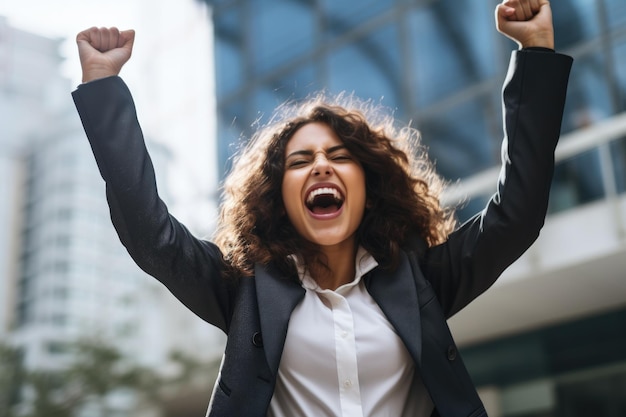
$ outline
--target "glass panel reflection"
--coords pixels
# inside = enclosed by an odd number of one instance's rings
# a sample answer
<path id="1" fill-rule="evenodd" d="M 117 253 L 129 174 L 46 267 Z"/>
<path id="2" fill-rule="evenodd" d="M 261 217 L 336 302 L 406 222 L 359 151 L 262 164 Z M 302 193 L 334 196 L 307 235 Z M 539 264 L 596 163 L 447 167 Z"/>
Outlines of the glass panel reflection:
<path id="1" fill-rule="evenodd" d="M 597 2 L 586 0 L 572 0 L 564 1 L 562 0 L 549 3 L 553 12 L 553 18 L 555 29 L 555 41 L 557 49 L 561 50 L 569 47 L 575 44 L 598 36 L 600 32 Z"/>
<path id="2" fill-rule="evenodd" d="M 604 197 L 604 189 L 601 175 L 601 171 L 599 155 L 597 148 L 588 151 L 560 163 L 556 166 L 550 197 L 549 208 L 549 212 L 558 212 L 582 204 L 594 201 Z"/>
<path id="3" fill-rule="evenodd" d="M 315 46 L 316 18 L 312 7 L 312 2 L 287 0 L 258 0 L 247 4 L 252 17 L 247 23 L 251 29 L 249 33 L 249 40 L 253 57 L 254 71 L 260 73 L 264 73 L 312 50 Z"/>
<path id="4" fill-rule="evenodd" d="M 220 19 L 216 19 L 214 24 L 216 37 L 215 42 L 215 66 L 217 82 L 216 87 L 218 97 L 225 95 L 241 87 L 244 81 L 244 71 L 245 67 L 243 59 L 243 35 L 240 30 L 241 23 L 239 9 L 232 9 L 221 13 Z"/>
<path id="5" fill-rule="evenodd" d="M 577 57 L 571 71 L 568 89 L 565 113 L 563 120 L 563 131 L 567 132 L 585 127 L 611 116 L 614 112 L 611 99 L 611 88 L 606 70 L 607 66 L 605 55 L 600 51 L 594 51 L 588 55 Z"/>
<path id="6" fill-rule="evenodd" d="M 622 0 L 604 0 L 606 15 L 608 22 L 609 27 L 612 28 L 624 27 L 626 24 L 626 3 Z"/>
<path id="7" fill-rule="evenodd" d="M 475 83 L 494 75 L 493 30 L 491 26 L 492 12 L 487 10 L 487 5 L 482 2 L 474 2 L 464 5 L 464 19 L 458 19 L 454 8 L 459 5 L 449 0 L 432 3 L 431 7 L 415 9 L 408 17 L 409 37 L 413 44 L 412 66 L 415 70 L 417 89 L 417 107 L 428 105 Z"/>
<path id="8" fill-rule="evenodd" d="M 354 3 L 349 1 L 323 0 L 320 4 L 324 11 L 324 18 L 327 23 L 329 37 L 334 37 L 356 26 L 361 24 L 366 20 L 379 15 L 391 9 L 394 3 L 399 3 L 395 0 L 360 0 L 357 7 Z"/>
<path id="9" fill-rule="evenodd" d="M 626 192 L 626 137 L 624 137 L 619 140 L 615 141 L 610 144 L 610 153 L 613 159 L 612 160 L 615 175 L 616 189 L 618 193 L 622 193 Z"/>
<path id="10" fill-rule="evenodd" d="M 621 112 L 626 111 L 626 39 L 622 39 L 619 43 L 616 42 L 612 56 L 614 64 L 614 73 L 616 77 L 614 89 L 616 90 L 617 96 L 617 112 Z M 625 3 L 624 2 L 626 8 L 626 1 Z"/>
<path id="11" fill-rule="evenodd" d="M 417 126 L 421 133 L 424 144 L 428 146 L 430 157 L 435 161 L 438 172 L 450 180 L 455 180 L 481 171 L 490 167 L 499 162 L 500 138 L 492 138 L 486 123 L 487 118 L 486 114 L 485 97 L 463 102 L 455 107 L 424 120 Z"/>
<path id="12" fill-rule="evenodd" d="M 395 104 L 399 102 L 402 89 L 398 75 L 400 71 L 400 60 L 398 48 L 398 34 L 395 27 L 387 26 L 353 43 L 347 45 L 331 53 L 328 62 L 328 79 L 327 86 L 330 92 L 337 93 L 342 91 L 353 92 L 361 98 L 378 100 L 384 98 L 383 104 Z"/>

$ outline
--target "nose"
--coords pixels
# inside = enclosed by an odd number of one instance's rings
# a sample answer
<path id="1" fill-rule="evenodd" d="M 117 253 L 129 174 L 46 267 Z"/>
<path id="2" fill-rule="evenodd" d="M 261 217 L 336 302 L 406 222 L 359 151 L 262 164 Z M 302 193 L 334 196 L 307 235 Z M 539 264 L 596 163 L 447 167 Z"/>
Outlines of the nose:
<path id="1" fill-rule="evenodd" d="M 315 158 L 313 166 L 312 174 L 315 176 L 327 176 L 332 174 L 332 167 L 327 157 L 320 153 Z"/>

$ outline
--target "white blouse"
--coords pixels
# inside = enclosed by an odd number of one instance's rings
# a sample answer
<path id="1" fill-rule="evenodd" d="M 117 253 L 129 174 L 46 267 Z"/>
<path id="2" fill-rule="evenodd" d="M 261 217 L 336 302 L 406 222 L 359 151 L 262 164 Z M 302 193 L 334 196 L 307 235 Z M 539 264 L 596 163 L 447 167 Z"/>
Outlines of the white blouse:
<path id="1" fill-rule="evenodd" d="M 403 343 L 379 307 L 368 293 L 361 278 L 378 265 L 372 256 L 360 247 L 356 259 L 356 274 L 353 281 L 334 290 L 321 290 L 307 272 L 299 265 L 300 278 L 306 291 L 304 299 L 294 310 L 291 316 L 273 397 L 270 404 L 268 417 L 323 416 L 352 416 L 429 417 L 434 407 L 410 356 Z"/>

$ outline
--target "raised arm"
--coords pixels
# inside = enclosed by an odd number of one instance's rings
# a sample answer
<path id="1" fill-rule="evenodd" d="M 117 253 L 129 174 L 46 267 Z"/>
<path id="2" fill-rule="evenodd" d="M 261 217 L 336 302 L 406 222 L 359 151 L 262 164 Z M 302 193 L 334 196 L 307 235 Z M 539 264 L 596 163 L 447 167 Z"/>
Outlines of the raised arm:
<path id="1" fill-rule="evenodd" d="M 221 252 L 214 244 L 196 238 L 170 214 L 166 205 L 159 197 L 152 162 L 145 145 L 142 131 L 138 122 L 135 106 L 129 90 L 118 74 L 131 55 L 134 36 L 134 31 L 120 32 L 116 29 L 92 28 L 80 33 L 77 37 L 84 82 L 72 94 L 101 175 L 106 185 L 106 194 L 113 224 L 121 241 L 133 259 L 144 271 L 160 280 L 179 300 L 200 317 L 227 332 L 231 315 L 233 287 L 222 278 L 223 263 Z"/>
<path id="2" fill-rule="evenodd" d="M 488 288 L 508 266 L 524 253 L 536 239 L 544 223 L 554 165 L 554 152 L 559 136 L 569 73 L 572 61 L 569 57 L 542 48 L 553 48 L 553 33 L 550 7 L 547 2 L 523 1 L 506 1 L 496 9 L 496 23 L 499 30 L 519 44 L 523 50 L 514 51 L 503 90 L 504 118 L 504 139 L 502 145 L 502 168 L 495 192 L 485 209 L 456 230 L 444 244 L 429 249 L 421 262 L 425 275 L 430 281 L 447 317 L 453 315 Z"/>

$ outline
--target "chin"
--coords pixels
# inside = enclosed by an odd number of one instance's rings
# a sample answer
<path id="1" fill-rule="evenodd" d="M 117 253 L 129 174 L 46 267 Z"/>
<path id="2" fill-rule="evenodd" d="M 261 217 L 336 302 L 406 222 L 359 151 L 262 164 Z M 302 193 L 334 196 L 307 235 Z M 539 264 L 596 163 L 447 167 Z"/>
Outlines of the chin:
<path id="1" fill-rule="evenodd" d="M 330 247 L 339 245 L 344 244 L 349 244 L 354 242 L 354 235 L 340 235 L 332 234 L 334 235 L 327 234 L 329 235 L 323 235 L 311 236 L 308 240 L 312 243 L 321 247 Z"/>

